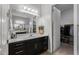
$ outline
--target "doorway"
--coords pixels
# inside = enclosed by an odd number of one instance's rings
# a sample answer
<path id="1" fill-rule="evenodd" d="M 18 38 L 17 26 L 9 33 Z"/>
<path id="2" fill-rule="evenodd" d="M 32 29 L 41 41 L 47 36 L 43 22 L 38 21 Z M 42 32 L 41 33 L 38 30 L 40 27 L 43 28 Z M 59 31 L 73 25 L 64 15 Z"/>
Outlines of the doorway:
<path id="1" fill-rule="evenodd" d="M 53 38 L 53 53 L 54 55 L 73 55 L 74 50 L 73 49 L 74 49 L 74 44 L 73 43 L 74 43 L 74 34 L 73 34 L 73 29 L 74 29 L 73 24 L 74 22 L 73 22 L 73 4 L 56 4 L 54 7 L 57 8 L 53 10 L 53 12 L 54 13 L 53 16 L 56 16 L 56 17 L 54 17 L 54 19 L 53 20 L 57 20 L 53 22 L 53 23 L 55 22 L 56 24 L 53 24 L 53 25 L 56 25 L 53 28 L 56 29 L 56 30 L 53 30 L 56 31 L 55 33 L 57 33 L 57 35 L 55 35 L 53 37 L 55 36 L 56 38 Z M 57 15 L 56 14 L 60 14 L 58 15 L 60 18 L 57 18 Z M 57 26 L 59 26 L 59 29 L 57 30 L 58 27 Z M 58 38 L 58 35 L 60 35 L 60 37 Z M 59 33 L 58 30 L 60 31 Z M 59 23 L 58 25 L 57 23 Z M 58 11 L 55 11 L 58 10 Z M 57 12 L 60 11 L 60 12 Z M 54 12 L 55 12 L 55 13 Z M 60 21 L 59 20 L 60 20 Z M 59 21 L 59 22 L 58 22 Z M 56 27 L 57 27 L 57 28 Z M 57 30 L 57 31 L 56 31 Z M 54 44 L 55 43 L 55 44 Z"/>

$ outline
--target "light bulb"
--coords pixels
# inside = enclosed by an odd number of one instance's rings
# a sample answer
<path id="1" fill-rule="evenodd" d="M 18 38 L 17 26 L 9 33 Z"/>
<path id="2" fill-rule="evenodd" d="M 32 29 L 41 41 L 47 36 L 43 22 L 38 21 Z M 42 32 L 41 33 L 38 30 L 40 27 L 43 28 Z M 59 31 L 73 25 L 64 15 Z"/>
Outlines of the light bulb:
<path id="1" fill-rule="evenodd" d="M 35 11 L 35 13 L 38 13 L 38 11 Z"/>
<path id="2" fill-rule="evenodd" d="M 29 11 L 32 9 L 30 8 L 26 9 Z"/>
<path id="3" fill-rule="evenodd" d="M 26 5 L 25 7 L 24 5 L 24 9 L 27 9 Z"/>

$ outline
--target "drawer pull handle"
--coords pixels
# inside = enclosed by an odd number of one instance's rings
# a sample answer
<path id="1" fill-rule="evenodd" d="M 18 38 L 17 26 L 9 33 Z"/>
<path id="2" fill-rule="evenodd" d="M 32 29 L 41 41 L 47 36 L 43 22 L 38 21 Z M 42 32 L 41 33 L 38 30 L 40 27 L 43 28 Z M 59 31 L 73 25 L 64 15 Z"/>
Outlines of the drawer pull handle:
<path id="1" fill-rule="evenodd" d="M 21 44 L 17 44 L 14 46 L 18 46 L 23 45 L 23 43 Z"/>
<path id="2" fill-rule="evenodd" d="M 24 51 L 18 51 L 20 52 L 16 52 L 16 54 L 23 52 Z"/>

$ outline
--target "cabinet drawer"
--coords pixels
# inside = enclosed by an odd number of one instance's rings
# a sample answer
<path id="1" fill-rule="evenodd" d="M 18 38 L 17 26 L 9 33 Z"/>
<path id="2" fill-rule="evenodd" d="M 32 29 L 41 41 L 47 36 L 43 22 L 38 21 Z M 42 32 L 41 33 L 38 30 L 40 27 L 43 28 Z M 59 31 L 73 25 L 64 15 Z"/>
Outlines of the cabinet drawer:
<path id="1" fill-rule="evenodd" d="M 20 42 L 18 43 L 13 43 L 9 44 L 9 46 L 14 47 L 22 46 L 26 44 L 24 42 Z"/>
<path id="2" fill-rule="evenodd" d="M 29 50 L 24 46 L 20 46 L 22 47 L 10 48 L 9 49 L 9 54 L 12 55 L 16 55 L 19 54 L 17 55 L 23 54 L 27 53 L 25 52 Z"/>
<path id="3" fill-rule="evenodd" d="M 21 47 L 14 48 L 15 53 L 16 52 L 22 50 L 26 50 L 26 47 L 25 46 L 21 46 Z"/>

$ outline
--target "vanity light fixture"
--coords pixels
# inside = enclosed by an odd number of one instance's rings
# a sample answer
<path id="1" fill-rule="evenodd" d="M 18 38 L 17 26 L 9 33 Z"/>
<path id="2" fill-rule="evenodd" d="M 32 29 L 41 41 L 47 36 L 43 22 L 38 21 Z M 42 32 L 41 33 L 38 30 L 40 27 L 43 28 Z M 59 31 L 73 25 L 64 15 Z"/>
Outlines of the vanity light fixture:
<path id="1" fill-rule="evenodd" d="M 38 13 L 38 11 L 33 9 L 31 11 L 34 13 Z"/>
<path id="2" fill-rule="evenodd" d="M 24 5 L 24 10 L 32 11 L 31 10 L 31 8 L 29 8 L 25 6 Z"/>
<path id="3" fill-rule="evenodd" d="M 34 14 L 38 14 L 38 11 L 34 9 L 30 8 L 26 6 L 24 6 L 24 10 L 27 10 L 27 12 L 34 13 Z"/>

